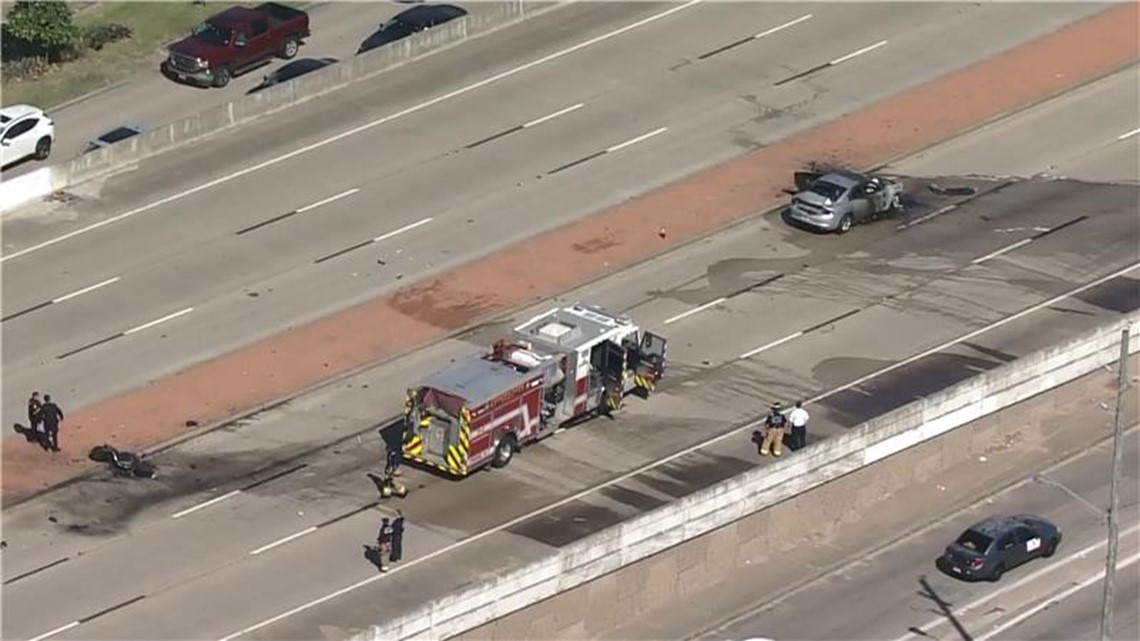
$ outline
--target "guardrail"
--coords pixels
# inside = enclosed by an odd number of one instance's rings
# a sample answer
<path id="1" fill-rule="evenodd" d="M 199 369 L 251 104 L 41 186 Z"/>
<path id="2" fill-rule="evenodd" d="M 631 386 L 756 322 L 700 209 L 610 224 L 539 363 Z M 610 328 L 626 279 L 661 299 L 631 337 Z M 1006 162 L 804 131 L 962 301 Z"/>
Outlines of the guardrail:
<path id="1" fill-rule="evenodd" d="M 475 38 L 569 4 L 572 0 L 515 0 L 511 2 L 482 3 L 478 12 L 418 33 L 338 63 L 151 130 L 137 136 L 58 164 L 42 168 L 0 183 L 0 214 L 6 213 L 28 202 L 133 164 L 143 159 L 184 145 L 293 106 Z"/>
<path id="2" fill-rule="evenodd" d="M 1119 320 L 1073 339 L 1019 359 L 872 420 L 851 431 L 815 444 L 787 459 L 758 468 L 570 544 L 529 565 L 506 571 L 498 578 L 431 601 L 397 619 L 384 622 L 352 637 L 350 641 L 374 641 L 398 639 L 448 638 L 473 629 L 707 533 L 958 428 L 977 419 L 1074 380 L 1118 360 L 1121 328 L 1128 323 L 1134 336 L 1140 329 L 1140 314 L 1132 314 L 1122 324 Z M 1140 352 L 1135 341 L 1131 353 Z"/>

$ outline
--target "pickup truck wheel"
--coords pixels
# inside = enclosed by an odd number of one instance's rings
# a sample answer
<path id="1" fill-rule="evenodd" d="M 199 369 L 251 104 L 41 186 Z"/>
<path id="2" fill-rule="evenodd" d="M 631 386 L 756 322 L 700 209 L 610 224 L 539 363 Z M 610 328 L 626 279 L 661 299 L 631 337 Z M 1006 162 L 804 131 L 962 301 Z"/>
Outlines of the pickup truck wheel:
<path id="1" fill-rule="evenodd" d="M 50 154 L 52 146 L 52 139 L 46 136 L 40 139 L 35 146 L 34 157 L 37 160 L 42 161 L 47 159 Z"/>
<path id="2" fill-rule="evenodd" d="M 512 434 L 508 434 L 503 436 L 495 450 L 492 461 L 493 468 L 502 468 L 507 466 L 513 458 L 517 444 L 516 437 Z"/>
<path id="3" fill-rule="evenodd" d="M 279 57 L 287 60 L 293 58 L 298 54 L 299 48 L 299 44 L 297 40 L 293 38 L 289 38 L 280 46 Z"/>
<path id="4" fill-rule="evenodd" d="M 842 217 L 836 230 L 837 234 L 843 234 L 849 231 L 853 224 L 853 216 L 848 213 Z"/>
<path id="5" fill-rule="evenodd" d="M 223 88 L 227 86 L 231 79 L 231 74 L 228 68 L 222 67 L 215 73 L 212 84 L 216 88 Z"/>

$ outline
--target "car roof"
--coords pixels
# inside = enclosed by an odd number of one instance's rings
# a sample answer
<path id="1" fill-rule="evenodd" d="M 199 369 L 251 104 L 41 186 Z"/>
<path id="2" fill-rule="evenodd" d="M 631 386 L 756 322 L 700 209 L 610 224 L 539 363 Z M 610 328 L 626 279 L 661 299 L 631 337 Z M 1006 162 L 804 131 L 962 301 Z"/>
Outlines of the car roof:
<path id="1" fill-rule="evenodd" d="M 824 181 L 846 188 L 853 186 L 866 179 L 857 173 L 841 170 L 826 173 L 818 179 Z"/>
<path id="2" fill-rule="evenodd" d="M 40 108 L 27 104 L 18 104 L 0 108 L 0 118 L 4 122 L 24 117 L 30 115 L 40 115 L 44 113 Z"/>
<path id="3" fill-rule="evenodd" d="M 1043 518 L 1030 515 L 1001 515 L 990 517 L 971 526 L 970 529 L 993 538 L 1007 532 L 1017 526 L 1024 525 L 1030 525 L 1036 522 L 1045 522 Z"/>
<path id="4" fill-rule="evenodd" d="M 425 25 L 441 18 L 455 18 L 466 15 L 466 11 L 454 5 L 444 4 L 425 4 L 415 6 L 402 12 L 395 16 L 395 20 L 410 25 Z"/>
<path id="5" fill-rule="evenodd" d="M 96 140 L 108 143 L 114 143 L 132 137 L 141 133 L 143 129 L 136 125 L 122 125 L 104 133 L 97 137 Z"/>

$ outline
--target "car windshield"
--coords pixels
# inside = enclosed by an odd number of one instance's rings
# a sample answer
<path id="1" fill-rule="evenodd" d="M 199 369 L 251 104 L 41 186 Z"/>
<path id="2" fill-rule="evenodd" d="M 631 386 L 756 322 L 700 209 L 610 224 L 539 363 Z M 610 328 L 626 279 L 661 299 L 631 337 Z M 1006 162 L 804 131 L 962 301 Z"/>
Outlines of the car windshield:
<path id="1" fill-rule="evenodd" d="M 956 543 L 961 546 L 969 550 L 980 553 L 985 552 L 989 547 L 993 539 L 974 530 L 967 530 L 957 539 Z"/>
<path id="2" fill-rule="evenodd" d="M 194 39 L 216 45 L 226 45 L 229 41 L 229 33 L 210 22 L 205 22 L 199 24 L 192 29 L 192 35 Z"/>
<path id="3" fill-rule="evenodd" d="M 813 182 L 809 188 L 810 191 L 820 195 L 833 201 L 837 200 L 845 193 L 845 188 L 825 180 L 820 179 Z"/>

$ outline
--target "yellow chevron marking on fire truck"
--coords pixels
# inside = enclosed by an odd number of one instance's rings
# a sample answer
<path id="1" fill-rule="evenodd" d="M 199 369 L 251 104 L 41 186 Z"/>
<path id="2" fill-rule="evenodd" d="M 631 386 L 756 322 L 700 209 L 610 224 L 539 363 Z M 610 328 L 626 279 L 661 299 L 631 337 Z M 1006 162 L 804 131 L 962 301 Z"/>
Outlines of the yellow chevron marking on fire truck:
<path id="1" fill-rule="evenodd" d="M 467 407 L 462 407 L 460 414 L 460 419 L 459 442 L 462 447 L 462 451 L 465 460 L 470 446 L 471 414 Z"/>
<path id="2" fill-rule="evenodd" d="M 405 417 L 406 416 L 410 415 L 413 407 L 414 401 L 414 390 L 409 387 L 406 391 L 404 410 Z"/>
<path id="3" fill-rule="evenodd" d="M 648 391 L 653 391 L 655 387 L 655 383 L 650 377 L 639 374 L 635 374 L 634 379 L 637 386 Z"/>
<path id="4" fill-rule="evenodd" d="M 418 457 L 422 454 L 424 447 L 424 443 L 423 438 L 417 435 L 413 435 L 405 442 L 404 449 L 405 454 L 414 457 Z"/>
<path id="5" fill-rule="evenodd" d="M 465 475 L 466 471 L 466 456 L 465 452 L 461 451 L 460 447 L 456 444 L 449 447 L 446 459 L 449 471 L 459 476 Z"/>

